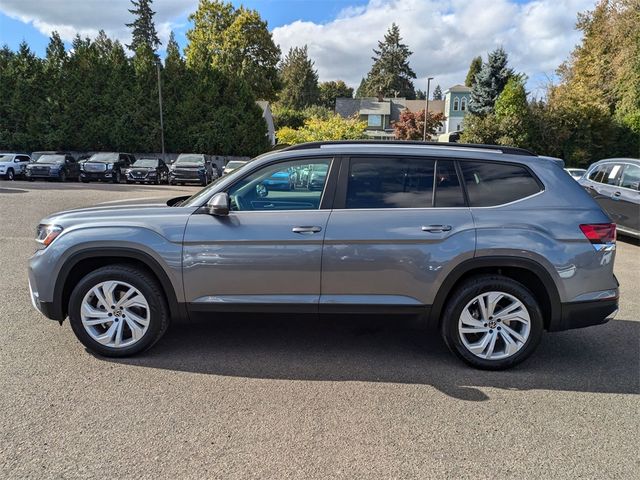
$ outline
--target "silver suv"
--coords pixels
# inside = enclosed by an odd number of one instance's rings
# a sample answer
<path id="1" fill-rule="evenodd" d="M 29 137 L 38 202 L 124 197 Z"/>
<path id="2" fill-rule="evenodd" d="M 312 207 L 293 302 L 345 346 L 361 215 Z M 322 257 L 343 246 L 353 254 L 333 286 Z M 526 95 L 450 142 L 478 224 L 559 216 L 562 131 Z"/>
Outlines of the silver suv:
<path id="1" fill-rule="evenodd" d="M 328 142 L 307 144 L 265 154 L 193 195 L 158 204 L 88 208 L 59 213 L 43 220 L 36 235 L 41 246 L 29 262 L 30 289 L 34 306 L 48 317 L 62 322 L 68 315 L 75 335 L 89 350 L 105 356 L 127 356 L 146 350 L 161 338 L 172 319 L 228 312 L 268 311 L 318 313 L 417 314 L 440 330 L 448 347 L 468 364 L 484 369 L 503 369 L 517 364 L 530 355 L 539 343 L 543 330 L 556 331 L 601 324 L 612 318 L 618 308 L 618 283 L 613 273 L 616 227 L 589 194 L 557 164 L 523 150 L 501 147 L 382 142 Z M 313 190 L 292 180 L 302 171 L 327 171 Z M 282 180 L 277 189 L 270 188 L 274 177 Z"/>

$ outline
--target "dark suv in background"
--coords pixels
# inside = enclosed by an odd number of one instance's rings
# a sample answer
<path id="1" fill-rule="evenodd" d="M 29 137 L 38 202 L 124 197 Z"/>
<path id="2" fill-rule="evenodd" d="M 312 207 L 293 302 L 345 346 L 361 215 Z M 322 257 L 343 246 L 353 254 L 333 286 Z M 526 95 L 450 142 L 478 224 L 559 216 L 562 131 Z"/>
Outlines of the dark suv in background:
<path id="1" fill-rule="evenodd" d="M 218 178 L 218 172 L 217 167 L 212 161 L 210 155 L 200 154 L 180 154 L 175 161 L 171 164 L 169 172 L 169 181 L 171 185 L 191 183 L 197 183 L 204 186 L 210 183 L 214 180 Z"/>
<path id="2" fill-rule="evenodd" d="M 85 183 L 92 181 L 104 181 L 116 183 L 120 183 L 125 177 L 124 173 L 135 161 L 135 157 L 129 153 L 107 152 L 96 153 L 86 160 L 80 162 L 81 171 L 80 174 L 80 180 Z"/>
<path id="3" fill-rule="evenodd" d="M 578 181 L 591 195 L 617 224 L 618 229 L 621 233 L 640 239 L 640 160 L 628 158 L 603 159 L 591 165 L 588 170 Z"/>
<path id="4" fill-rule="evenodd" d="M 305 144 L 265 154 L 190 197 L 160 203 L 78 209 L 45 217 L 36 230 L 40 248 L 29 262 L 29 281 L 33 305 L 48 317 L 62 322 L 68 315 L 74 332 L 87 349 L 108 356 L 129 356 L 152 346 L 164 333 L 172 318 L 214 316 L 219 312 L 293 312 L 304 316 L 324 313 L 417 314 L 440 331 L 448 347 L 464 361 L 479 368 L 503 369 L 521 362 L 534 351 L 545 331 L 558 331 L 601 324 L 613 317 L 618 307 L 618 283 L 613 273 L 616 227 L 585 190 L 556 163 L 518 148 L 367 141 Z M 265 181 L 296 171 L 322 172 L 311 190 L 305 184 L 277 190 L 265 188 Z"/>
<path id="5" fill-rule="evenodd" d="M 158 158 L 141 158 L 132 163 L 131 167 L 125 170 L 126 179 L 127 183 L 151 183 L 156 185 L 169 183 L 169 168 L 163 160 Z"/>
<path id="6" fill-rule="evenodd" d="M 69 180 L 77 180 L 80 173 L 80 169 L 78 163 L 73 155 L 68 152 L 34 152 L 32 155 L 32 162 L 26 166 L 25 174 L 28 181 L 34 181 L 37 179 L 57 180 L 63 182 Z"/>

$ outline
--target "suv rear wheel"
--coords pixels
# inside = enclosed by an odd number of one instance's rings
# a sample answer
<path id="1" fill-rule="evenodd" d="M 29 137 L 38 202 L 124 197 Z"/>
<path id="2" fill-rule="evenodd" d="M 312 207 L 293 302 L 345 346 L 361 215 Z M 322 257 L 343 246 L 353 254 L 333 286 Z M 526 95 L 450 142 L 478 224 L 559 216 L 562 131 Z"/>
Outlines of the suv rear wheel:
<path id="1" fill-rule="evenodd" d="M 535 349 L 540 341 L 543 328 L 542 314 L 536 298 L 528 289 L 518 282 L 507 277 L 496 275 L 482 275 L 468 279 L 451 296 L 444 312 L 442 327 L 442 335 L 448 347 L 465 362 L 475 367 L 490 370 L 497 370 L 509 368 L 525 360 Z"/>
<path id="2" fill-rule="evenodd" d="M 149 348 L 161 338 L 169 325 L 169 311 L 161 288 L 157 281 L 145 272 L 137 268 L 125 265 L 115 265 L 100 268 L 85 276 L 75 287 L 70 297 L 69 310 L 70 323 L 75 334 L 84 346 L 91 351 L 108 357 L 122 357 L 136 354 Z"/>

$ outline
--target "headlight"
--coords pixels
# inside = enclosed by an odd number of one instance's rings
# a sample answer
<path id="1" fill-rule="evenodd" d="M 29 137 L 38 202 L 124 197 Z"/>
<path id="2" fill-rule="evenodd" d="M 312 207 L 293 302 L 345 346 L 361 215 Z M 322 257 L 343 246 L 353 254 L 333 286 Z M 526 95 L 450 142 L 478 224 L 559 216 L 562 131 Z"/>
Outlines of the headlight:
<path id="1" fill-rule="evenodd" d="M 64 230 L 61 226 L 56 225 L 40 224 L 37 228 L 36 240 L 45 247 L 52 243 L 54 239 Z"/>
<path id="2" fill-rule="evenodd" d="M 149 171 L 148 174 L 150 176 L 156 176 L 157 174 L 157 172 L 155 171 Z"/>
<path id="3" fill-rule="evenodd" d="M 108 170 L 112 170 L 114 166 L 114 164 L 110 163 L 108 165 L 107 163 L 106 169 Z"/>

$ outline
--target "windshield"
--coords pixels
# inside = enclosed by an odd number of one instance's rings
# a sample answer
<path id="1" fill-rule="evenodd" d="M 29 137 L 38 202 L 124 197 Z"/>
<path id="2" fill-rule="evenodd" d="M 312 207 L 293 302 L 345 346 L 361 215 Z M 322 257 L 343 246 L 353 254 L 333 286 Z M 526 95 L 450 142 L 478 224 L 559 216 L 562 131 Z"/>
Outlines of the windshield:
<path id="1" fill-rule="evenodd" d="M 159 162 L 157 159 L 138 159 L 133 165 L 133 167 L 157 167 Z"/>
<path id="2" fill-rule="evenodd" d="M 187 163 L 192 164 L 196 164 L 203 165 L 204 163 L 204 158 L 200 155 L 180 155 L 176 161 L 175 160 L 174 164 L 183 164 Z"/>
<path id="3" fill-rule="evenodd" d="M 64 163 L 65 157 L 64 155 L 42 155 L 37 161 L 36 163 L 44 163 L 49 164 Z"/>
<path id="4" fill-rule="evenodd" d="M 13 156 L 11 155 L 0 155 L 0 162 L 10 162 L 13 160 Z"/>
<path id="5" fill-rule="evenodd" d="M 93 155 L 86 161 L 91 162 L 103 162 L 112 163 L 117 161 L 118 159 L 118 154 L 116 153 L 97 153 Z"/>
<path id="6" fill-rule="evenodd" d="M 230 161 L 226 166 L 226 167 L 231 169 L 238 168 L 246 163 L 247 162 L 239 161 Z"/>

